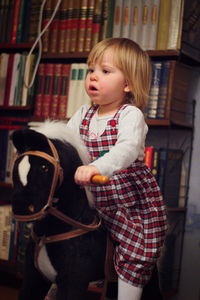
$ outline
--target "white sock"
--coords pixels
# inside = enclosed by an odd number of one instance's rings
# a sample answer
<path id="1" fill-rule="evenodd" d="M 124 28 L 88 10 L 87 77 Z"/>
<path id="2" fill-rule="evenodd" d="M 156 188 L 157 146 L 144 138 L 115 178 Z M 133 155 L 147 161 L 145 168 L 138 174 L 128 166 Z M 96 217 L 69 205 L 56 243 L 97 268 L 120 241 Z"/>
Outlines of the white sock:
<path id="1" fill-rule="evenodd" d="M 141 298 L 142 290 L 143 290 L 142 288 L 133 286 L 123 281 L 119 278 L 118 279 L 118 300 L 140 300 Z"/>

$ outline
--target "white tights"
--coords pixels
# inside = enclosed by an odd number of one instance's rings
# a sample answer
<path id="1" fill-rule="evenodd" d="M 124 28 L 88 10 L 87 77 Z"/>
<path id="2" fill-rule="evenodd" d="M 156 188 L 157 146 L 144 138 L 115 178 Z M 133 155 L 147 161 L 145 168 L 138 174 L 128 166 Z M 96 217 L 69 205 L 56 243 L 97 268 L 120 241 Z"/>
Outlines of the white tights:
<path id="1" fill-rule="evenodd" d="M 118 279 L 118 300 L 140 300 L 141 298 L 142 290 L 143 290 L 142 288 L 133 286 L 123 281 L 119 278 Z"/>

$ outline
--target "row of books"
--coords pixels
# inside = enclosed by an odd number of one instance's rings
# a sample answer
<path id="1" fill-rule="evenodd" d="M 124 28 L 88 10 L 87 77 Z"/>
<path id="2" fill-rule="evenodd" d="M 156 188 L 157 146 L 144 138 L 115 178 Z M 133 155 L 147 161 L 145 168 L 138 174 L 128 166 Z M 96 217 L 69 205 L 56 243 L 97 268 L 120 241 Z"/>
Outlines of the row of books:
<path id="1" fill-rule="evenodd" d="M 31 78 L 36 59 L 36 55 L 27 56 L 26 52 L 21 54 L 19 53 L 12 54 L 6 53 L 1 53 L 0 56 L 0 106 L 26 106 L 30 104 L 29 101 L 34 91 L 34 87 L 29 89 L 27 85 Z"/>
<path id="2" fill-rule="evenodd" d="M 156 148 L 152 146 L 147 146 L 145 149 L 145 164 L 151 169 L 152 173 L 156 178 L 159 185 L 165 201 L 167 207 L 172 208 L 180 208 L 184 207 L 187 193 L 187 180 L 186 169 L 184 163 L 183 156 L 184 158 L 184 153 L 181 149 L 161 148 Z"/>
<path id="3" fill-rule="evenodd" d="M 43 43 L 43 52 L 58 53 L 77 52 L 90 51 L 94 44 L 106 37 L 127 37 L 139 43 L 144 50 L 152 50 L 175 49 L 180 48 L 180 39 L 182 28 L 182 24 L 184 0 L 83 0 L 63 0 L 51 24 L 47 29 L 42 37 Z M 19 43 L 28 41 L 30 42 L 34 41 L 37 35 L 37 30 L 39 19 L 39 12 L 41 4 L 41 0 L 33 0 L 29 1 L 21 0 L 7 0 L 1 1 L 0 12 L 0 26 L 3 31 L 0 42 Z M 43 29 L 51 17 L 58 0 L 47 0 L 44 8 L 42 26 Z"/>
<path id="4" fill-rule="evenodd" d="M 184 6 L 184 0 L 98 0 L 66 1 L 62 2 L 60 7 L 52 23 L 43 36 L 43 52 L 60 53 L 90 51 L 91 49 L 98 41 L 108 37 L 122 37 L 129 38 L 135 41 L 145 50 L 157 50 L 176 49 L 180 48 L 180 41 L 182 29 L 183 10 Z M 55 0 L 49 0 L 46 4 L 44 14 L 43 25 L 47 23 L 55 6 Z"/>
<path id="5" fill-rule="evenodd" d="M 170 60 L 165 60 L 167 61 L 153 61 L 152 64 L 152 70 L 151 85 L 150 89 L 148 102 L 145 113 L 145 117 L 151 119 L 165 119 L 166 117 L 166 107 L 168 99 L 169 86 L 169 82 L 171 71 L 171 66 L 173 65 L 174 61 Z"/>
<path id="6" fill-rule="evenodd" d="M 7 117 L 2 117 L 1 115 L 0 120 L 0 162 L 1 160 L 0 167 L 0 182 L 11 183 L 12 183 L 12 170 L 13 164 L 16 154 L 16 150 L 13 144 L 11 139 L 13 131 L 20 129 L 26 126 L 28 120 L 27 118 Z"/>
<path id="7" fill-rule="evenodd" d="M 180 48 L 180 40 L 182 27 L 184 0 L 115 0 L 115 14 L 113 26 L 113 37 L 124 37 L 129 38 L 135 41 L 145 50 L 155 50 L 178 49 Z"/>
<path id="8" fill-rule="evenodd" d="M 36 79 L 36 88 L 34 116 L 32 117 L 39 117 L 59 119 L 70 118 L 79 107 L 83 104 L 89 104 L 90 100 L 88 96 L 85 91 L 84 84 L 86 74 L 87 70 L 87 63 L 57 64 L 48 63 L 46 64 L 41 63 L 39 66 L 38 73 Z"/>
<path id="9" fill-rule="evenodd" d="M 42 3 L 42 0 L 1 0 L 0 3 L 0 29 L 1 27 L 0 43 L 9 43 L 13 44 L 20 43 L 30 43 L 34 42 L 37 36 L 38 32 L 38 27 L 40 7 Z"/>

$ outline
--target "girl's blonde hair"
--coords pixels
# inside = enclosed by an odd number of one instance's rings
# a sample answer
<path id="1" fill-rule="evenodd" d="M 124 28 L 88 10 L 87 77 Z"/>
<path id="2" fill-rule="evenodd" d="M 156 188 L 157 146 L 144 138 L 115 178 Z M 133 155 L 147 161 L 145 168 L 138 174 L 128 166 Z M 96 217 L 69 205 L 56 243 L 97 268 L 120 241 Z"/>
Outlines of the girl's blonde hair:
<path id="1" fill-rule="evenodd" d="M 131 40 L 126 38 L 109 38 L 97 43 L 91 51 L 89 55 L 87 63 L 90 64 L 102 59 L 105 52 L 108 48 L 114 50 L 114 62 L 117 67 L 121 70 L 130 89 L 130 91 L 127 96 L 125 100 L 126 103 L 131 103 L 143 110 L 147 104 L 150 86 L 150 78 L 151 66 L 149 57 L 146 52 L 142 50 L 138 44 Z"/>

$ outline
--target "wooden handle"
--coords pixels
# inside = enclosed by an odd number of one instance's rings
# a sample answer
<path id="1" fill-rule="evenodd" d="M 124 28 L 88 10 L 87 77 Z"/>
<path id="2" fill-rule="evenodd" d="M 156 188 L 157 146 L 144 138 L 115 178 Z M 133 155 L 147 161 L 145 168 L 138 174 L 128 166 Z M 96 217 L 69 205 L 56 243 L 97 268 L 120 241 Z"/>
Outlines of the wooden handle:
<path id="1" fill-rule="evenodd" d="M 109 177 L 108 176 L 98 175 L 94 175 L 91 180 L 91 182 L 95 184 L 99 184 L 103 185 L 107 183 L 109 181 Z"/>

